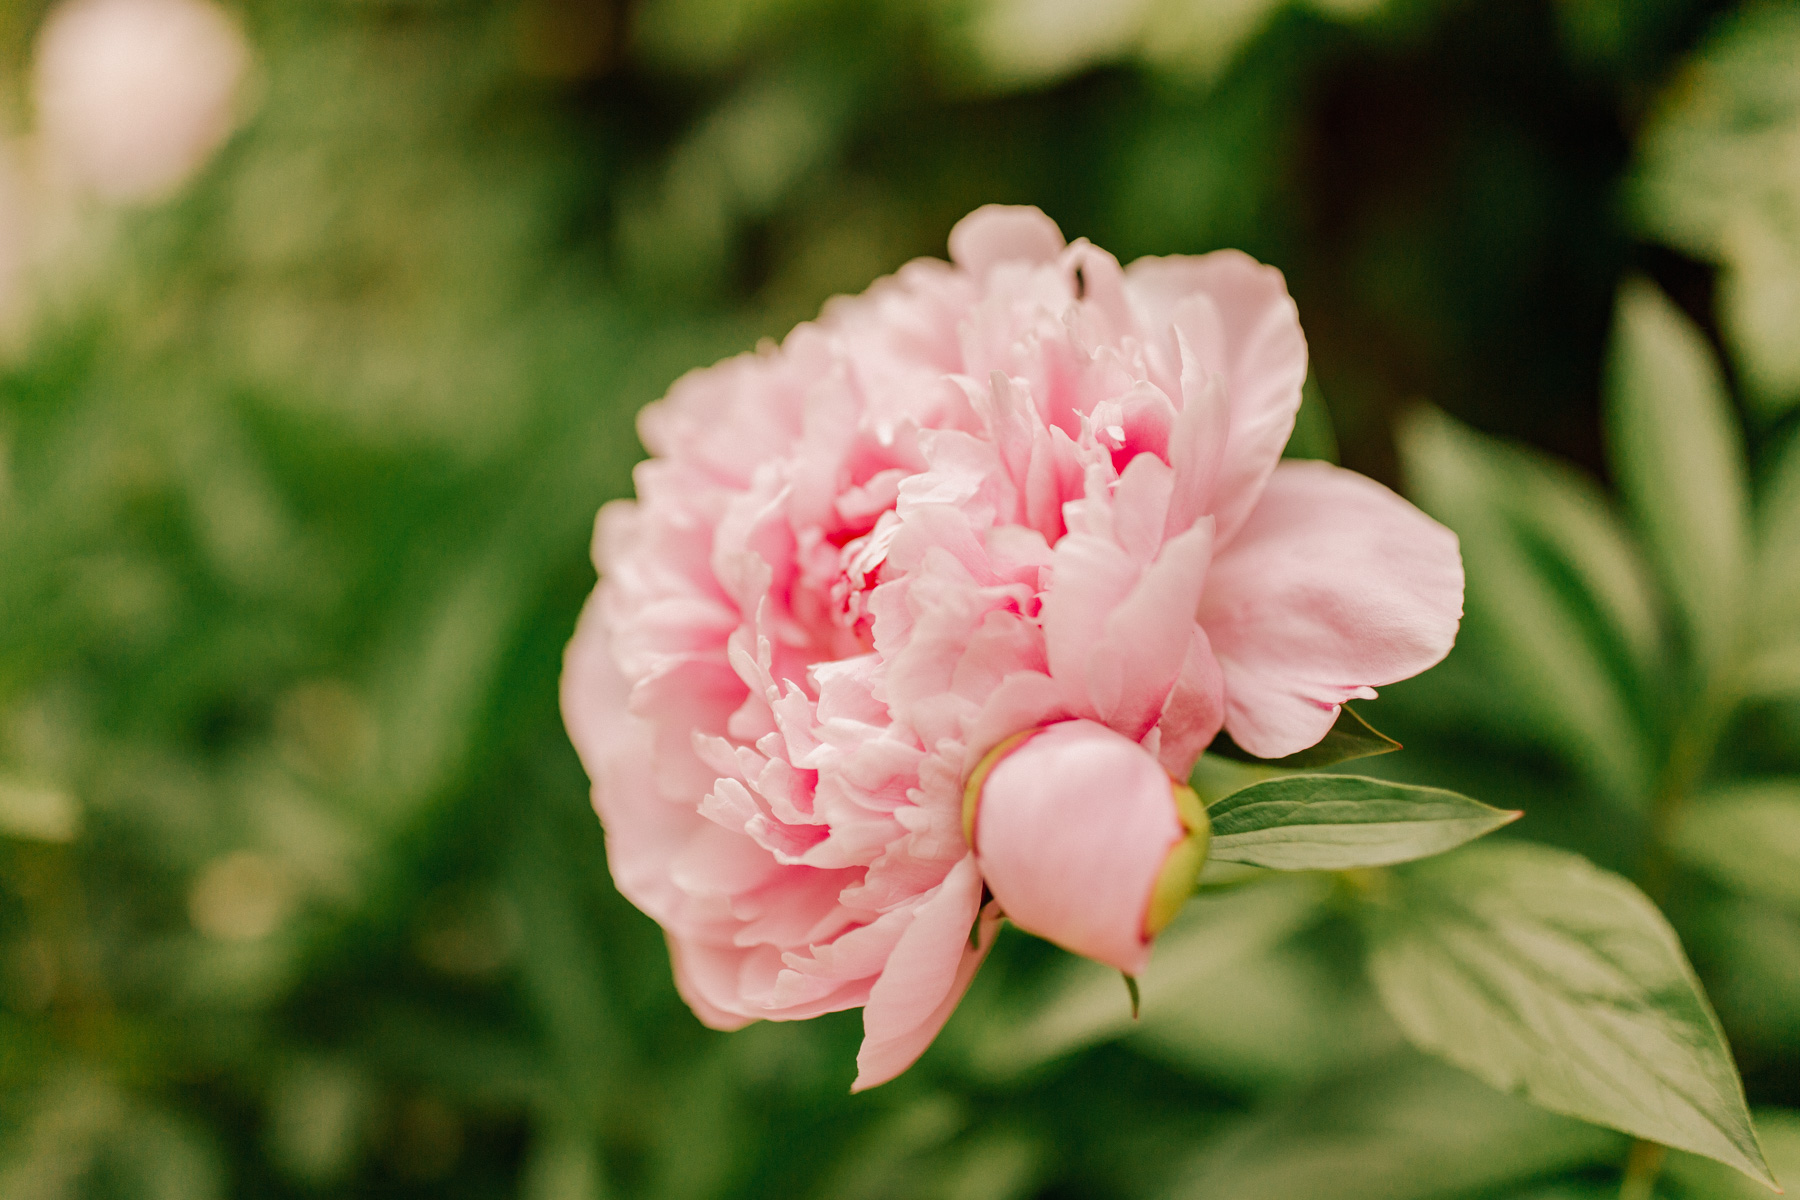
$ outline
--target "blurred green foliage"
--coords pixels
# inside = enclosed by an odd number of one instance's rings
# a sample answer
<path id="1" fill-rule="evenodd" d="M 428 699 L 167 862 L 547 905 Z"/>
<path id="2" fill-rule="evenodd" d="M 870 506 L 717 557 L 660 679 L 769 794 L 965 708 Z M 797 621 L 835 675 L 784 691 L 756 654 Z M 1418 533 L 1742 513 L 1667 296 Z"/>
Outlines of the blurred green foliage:
<path id="1" fill-rule="evenodd" d="M 37 256 L 0 383 L 0 1197 L 223 1197 L 1162 1197 L 1579 1198 L 1617 1194 L 1624 1138 L 1537 1110 L 1405 1048 L 1357 965 L 1358 929 L 1328 877 L 1204 894 L 1164 938 L 1134 1025 L 1116 977 L 1010 931 L 936 1049 L 896 1083 L 851 1099 L 857 1013 L 724 1035 L 705 1032 L 675 997 L 659 933 L 611 890 L 585 784 L 555 710 L 560 651 L 592 579 L 585 542 L 598 503 L 629 490 L 632 413 L 683 370 L 753 344 L 942 241 L 953 220 L 982 201 L 1030 202 L 1124 258 L 1238 245 L 1286 270 L 1315 354 L 1304 447 L 1404 486 L 1464 538 L 1470 615 L 1450 661 L 1363 711 L 1408 746 L 1375 767 L 1528 812 L 1513 834 L 1577 849 L 1656 893 L 1698 965 L 1737 1054 L 1776 1175 L 1800 1183 L 1800 12 L 1791 5 L 1609 0 L 931 0 L 248 0 L 239 8 L 260 63 L 245 126 L 183 195 L 154 209 L 69 205 Z M 1658 1186 L 1672 1200 L 1758 1194 L 1713 1164 L 1673 1154 Z M 23 80 L 40 3 L 0 12 L 5 77 Z"/>

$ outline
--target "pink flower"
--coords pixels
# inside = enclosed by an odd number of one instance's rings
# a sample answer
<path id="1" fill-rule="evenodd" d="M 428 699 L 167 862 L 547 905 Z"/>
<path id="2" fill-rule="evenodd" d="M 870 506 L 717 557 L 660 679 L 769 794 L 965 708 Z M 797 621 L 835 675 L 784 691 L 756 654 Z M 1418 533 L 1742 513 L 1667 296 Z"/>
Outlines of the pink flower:
<path id="1" fill-rule="evenodd" d="M 978 766 L 965 799 L 965 829 L 971 828 L 980 872 L 1006 917 L 1021 928 L 1135 976 L 1148 962 L 1151 940 L 1191 891 L 1203 862 L 1210 829 L 1200 801 L 1185 784 L 1175 783 L 1141 745 L 1092 720 L 1055 723 L 1014 746 L 1001 743 L 999 760 L 984 773 Z"/>
<path id="2" fill-rule="evenodd" d="M 1322 463 L 1280 463 L 1306 371 L 1306 346 L 1279 273 L 1234 252 L 1120 264 L 1031 209 L 984 207 L 961 222 L 949 238 L 954 265 L 921 259 L 793 331 L 782 346 L 688 374 L 639 419 L 650 457 L 635 470 L 638 497 L 601 510 L 594 554 L 602 577 L 568 651 L 562 693 L 566 722 L 592 779 L 616 885 L 667 930 L 679 990 L 702 1019 L 717 1028 L 864 1007 L 858 1089 L 890 1079 L 922 1053 L 968 985 L 999 917 L 961 827 L 962 789 L 973 766 L 1007 736 L 1066 719 L 1106 725 L 1180 780 L 1223 725 L 1251 753 L 1279 757 L 1317 742 L 1344 701 L 1426 668 L 1448 652 L 1460 615 L 1462 571 L 1454 537 L 1378 484 Z"/>
<path id="3" fill-rule="evenodd" d="M 35 95 L 43 144 L 59 169 L 107 199 L 126 202 L 160 200 L 175 191 L 227 140 L 235 123 L 237 94 L 250 65 L 250 50 L 234 17 L 208 0 L 63 0 L 46 19 L 36 48 Z"/>

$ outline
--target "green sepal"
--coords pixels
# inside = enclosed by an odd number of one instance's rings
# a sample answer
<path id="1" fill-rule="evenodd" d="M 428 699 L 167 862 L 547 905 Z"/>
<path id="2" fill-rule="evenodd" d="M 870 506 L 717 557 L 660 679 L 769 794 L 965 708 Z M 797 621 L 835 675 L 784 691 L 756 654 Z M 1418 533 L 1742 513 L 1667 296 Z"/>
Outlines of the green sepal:
<path id="1" fill-rule="evenodd" d="M 1322 740 L 1313 746 L 1290 755 L 1274 759 L 1257 758 L 1240 747 L 1222 730 L 1208 748 L 1208 752 L 1234 761 L 1286 769 L 1317 769 L 1348 761 L 1390 753 L 1402 748 L 1400 743 L 1375 730 L 1346 704 L 1341 706 L 1335 723 Z"/>

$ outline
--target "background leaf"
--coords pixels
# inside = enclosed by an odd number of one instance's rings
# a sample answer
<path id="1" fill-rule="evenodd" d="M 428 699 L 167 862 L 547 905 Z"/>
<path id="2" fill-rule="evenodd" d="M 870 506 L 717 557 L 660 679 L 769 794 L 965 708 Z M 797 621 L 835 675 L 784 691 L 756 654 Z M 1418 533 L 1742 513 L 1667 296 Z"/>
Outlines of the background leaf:
<path id="1" fill-rule="evenodd" d="M 1703 670 L 1712 668 L 1734 650 L 1750 559 L 1748 502 L 1742 437 L 1716 361 L 1700 332 L 1654 285 L 1634 279 L 1620 290 L 1608 375 L 1610 454 L 1620 487 L 1637 518 L 1647 548 L 1684 621 L 1692 652 Z"/>
<path id="2" fill-rule="evenodd" d="M 1402 427 L 1401 444 L 1410 480 L 1422 507 L 1459 533 L 1467 578 L 1464 633 L 1438 680 L 1449 681 L 1461 667 L 1489 685 L 1469 694 L 1454 720 L 1489 728 L 1504 739 L 1555 746 L 1595 792 L 1626 808 L 1640 808 L 1649 787 L 1652 754 L 1645 715 L 1630 701 L 1643 674 L 1654 673 L 1661 656 L 1654 592 L 1629 537 L 1601 498 L 1570 471 L 1543 468 L 1522 450 L 1477 433 L 1434 411 L 1419 410 Z"/>
<path id="3" fill-rule="evenodd" d="M 1800 142 L 1800 95 L 1790 67 L 1800 53 L 1800 13 L 1785 4 L 1757 5 L 1724 21 L 1670 89 L 1644 136 L 1633 191 L 1638 224 L 1651 235 L 1724 267 L 1719 288 L 1720 318 L 1752 396 L 1769 416 L 1800 402 L 1800 345 L 1791 333 L 1800 321 L 1800 292 L 1792 283 L 1800 273 L 1800 172 L 1793 167 Z"/>
<path id="4" fill-rule="evenodd" d="M 1489 1083 L 1546 1107 L 1722 1161 L 1759 1180 L 1771 1183 L 1724 1037 L 1674 933 L 1654 906 L 1630 884 L 1565 851 L 1524 844 L 1477 847 L 1463 854 L 1398 870 L 1366 908 L 1373 978 L 1383 1001 L 1414 1044 L 1465 1068 Z"/>
<path id="5" fill-rule="evenodd" d="M 1187 1067 L 1252 1088 L 1287 1084 L 1319 1073 L 1354 1043 L 1355 1022 L 1347 1019 L 1343 997 L 1307 955 L 1283 954 L 1281 949 L 1296 933 L 1318 922 L 1331 887 L 1323 877 L 1298 875 L 1272 878 L 1252 886 L 1196 897 L 1158 938 L 1154 952 L 1156 967 L 1141 977 L 1141 1015 L 1135 1022 L 1117 973 L 1088 960 L 1067 956 L 1019 997 L 1000 996 L 996 980 L 978 983 L 969 1003 L 979 1032 L 961 1050 L 981 1079 L 1008 1080 L 1040 1074 L 1046 1066 L 1094 1046 L 1127 1038 Z M 1334 1014 L 1329 1035 L 1309 1019 L 1313 1004 L 1330 1006 Z M 1005 1020 L 980 1020 L 983 1006 L 1008 1014 Z"/>
<path id="6" fill-rule="evenodd" d="M 1291 1096 L 1264 1116 L 1222 1130 L 1166 1194 L 1170 1200 L 1205 1200 L 1217 1196 L 1241 1200 L 1283 1200 L 1304 1195 L 1374 1200 L 1422 1200 L 1427 1197 L 1486 1194 L 1490 1189 L 1610 1158 L 1622 1147 L 1617 1135 L 1541 1111 L 1428 1060 L 1403 1054 Z M 1505 1152 L 1469 1156 L 1470 1135 L 1480 1128 L 1497 1134 Z"/>
<path id="7" fill-rule="evenodd" d="M 1507 824 L 1522 814 L 1495 809 L 1462 795 L 1439 789 L 1346 775 L 1300 775 L 1260 782 L 1216 801 L 1207 810 L 1212 823 L 1211 858 L 1283 870 L 1337 870 L 1388 865 L 1443 852 Z"/>
<path id="8" fill-rule="evenodd" d="M 1758 506 L 1753 658 L 1748 670 L 1750 687 L 1763 695 L 1800 694 L 1800 436 L 1789 435 L 1762 488 Z"/>
<path id="9" fill-rule="evenodd" d="M 1800 915 L 1800 781 L 1784 780 L 1760 783 L 1746 783 L 1700 795 L 1685 807 L 1673 843 L 1677 853 L 1693 866 L 1747 894 L 1763 897 Z"/>

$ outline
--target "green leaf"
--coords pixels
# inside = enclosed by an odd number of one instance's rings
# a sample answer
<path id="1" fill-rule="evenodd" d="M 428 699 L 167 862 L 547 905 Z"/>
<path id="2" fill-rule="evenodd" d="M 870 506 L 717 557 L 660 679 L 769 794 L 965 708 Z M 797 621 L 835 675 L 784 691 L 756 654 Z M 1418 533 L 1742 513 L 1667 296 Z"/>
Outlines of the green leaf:
<path id="1" fill-rule="evenodd" d="M 1800 913 L 1800 783 L 1785 781 L 1743 785 L 1697 798 L 1687 805 L 1673 839 L 1673 849 L 1684 861 L 1745 894 L 1771 900 Z"/>
<path id="2" fill-rule="evenodd" d="M 519 1186 L 519 1194 L 526 1200 L 599 1200 L 607 1194 L 603 1167 L 593 1133 L 579 1126 L 552 1122 L 539 1130 L 526 1160 Z"/>
<path id="3" fill-rule="evenodd" d="M 1800 693 L 1800 631 L 1797 631 L 1792 642 L 1758 647 L 1750 656 L 1737 680 L 1739 686 L 1744 696 L 1777 698 Z"/>
<path id="4" fill-rule="evenodd" d="M 1608 389 L 1610 456 L 1618 483 L 1638 520 L 1648 550 L 1684 622 L 1695 659 L 1704 670 L 1722 661 L 1733 646 L 1750 556 L 1748 504 L 1742 438 L 1719 368 L 1699 330 L 1653 285 L 1634 279 L 1621 288 L 1610 355 Z"/>
<path id="5" fill-rule="evenodd" d="M 1280 778 L 1249 786 L 1214 803 L 1208 810 L 1213 832 L 1210 854 L 1215 859 L 1283 870 L 1338 870 L 1389 865 L 1440 853 L 1503 826 L 1523 814 L 1498 810 L 1460 794 L 1439 789 L 1348 775 L 1311 775 Z"/>
<path id="6" fill-rule="evenodd" d="M 64 843 L 74 840 L 81 828 L 81 809 L 74 796 L 63 790 L 0 777 L 0 836 L 55 843 Z"/>
<path id="7" fill-rule="evenodd" d="M 1716 1159 L 1764 1182 L 1773 1182 L 1751 1126 L 1742 1088 L 1721 1029 L 1676 936 L 1655 906 L 1631 884 L 1566 851 L 1517 843 L 1484 846 L 1451 858 L 1394 871 L 1364 903 L 1373 981 L 1391 1014 L 1412 1041 L 1501 1089 L 1519 1093 L 1547 1108 Z"/>
<path id="8" fill-rule="evenodd" d="M 1653 592 L 1632 541 L 1595 486 L 1571 471 L 1505 442 L 1478 434 L 1434 410 L 1421 408 L 1399 430 L 1407 477 L 1420 505 L 1459 534 L 1467 572 L 1466 613 L 1460 645 L 1445 669 L 1465 668 L 1479 677 L 1478 703 L 1439 716 L 1463 732 L 1471 726 L 1488 728 L 1510 740 L 1554 746 L 1596 792 L 1626 807 L 1639 805 L 1648 786 L 1652 752 L 1641 718 L 1628 699 L 1647 677 L 1660 676 L 1661 640 Z"/>
<path id="9" fill-rule="evenodd" d="M 1435 1200 L 1448 1196 L 1493 1196 L 1504 1187 L 1616 1159 L 1624 1150 L 1618 1135 L 1541 1111 L 1428 1059 L 1405 1053 L 1382 1060 L 1360 1062 L 1342 1077 L 1265 1105 L 1206 1142 L 1172 1187 L 1158 1193 L 1173 1200 L 1293 1200 L 1322 1196 L 1338 1200 Z"/>
<path id="10" fill-rule="evenodd" d="M 1320 742 L 1302 751 L 1278 759 L 1261 759 L 1238 747 L 1227 733 L 1221 732 L 1207 751 L 1238 762 L 1287 769 L 1316 769 L 1362 758 L 1390 753 L 1401 748 L 1401 744 L 1372 728 L 1346 704 L 1341 706 L 1336 722 Z"/>
<path id="11" fill-rule="evenodd" d="M 1800 12 L 1789 4 L 1752 5 L 1720 23 L 1718 31 L 1672 83 L 1641 138 L 1631 197 L 1638 227 L 1696 257 L 1720 264 L 1718 303 L 1720 322 L 1750 397 L 1767 416 L 1777 416 L 1800 401 L 1800 340 L 1794 337 L 1800 309 L 1800 174 L 1792 170 L 1793 147 L 1800 136 L 1800 89 L 1795 88 L 1793 64 L 1800 59 Z"/>
<path id="12" fill-rule="evenodd" d="M 1755 639 L 1757 656 L 1746 684 L 1751 690 L 1774 694 L 1800 690 L 1800 435 L 1789 439 L 1760 493 L 1758 509 L 1754 615 L 1756 619 Z"/>
<path id="13" fill-rule="evenodd" d="M 974 1072 L 989 1080 L 1012 1080 L 1091 1046 L 1126 1038 L 1154 1043 L 1165 1057 L 1209 1073 L 1289 1079 L 1343 1053 L 1342 1011 L 1315 1014 L 1310 1007 L 1325 990 L 1317 972 L 1299 976 L 1314 989 L 1296 994 L 1261 985 L 1268 959 L 1285 940 L 1316 921 L 1331 892 L 1327 877 L 1259 875 L 1264 882 L 1232 891 L 1196 897 L 1158 938 L 1152 966 L 1141 978 L 1142 1017 L 1134 1023 L 1116 972 L 1080 956 L 1059 956 L 1055 965 L 1024 995 L 996 995 L 989 984 L 979 981 L 946 1035 L 957 1040 Z M 1270 1015 L 1296 1017 L 1290 1029 L 1272 1028 Z M 1296 971 L 1280 972 L 1279 984 L 1294 984 Z"/>

